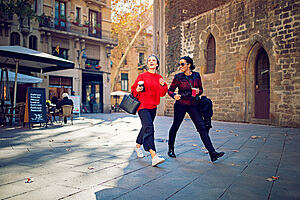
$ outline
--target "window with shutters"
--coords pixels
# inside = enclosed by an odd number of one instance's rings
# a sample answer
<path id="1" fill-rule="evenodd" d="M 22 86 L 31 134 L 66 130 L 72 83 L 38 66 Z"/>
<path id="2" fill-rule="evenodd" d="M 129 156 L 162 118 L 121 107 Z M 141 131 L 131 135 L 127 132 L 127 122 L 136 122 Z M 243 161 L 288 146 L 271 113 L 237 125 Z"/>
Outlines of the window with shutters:
<path id="1" fill-rule="evenodd" d="M 58 1 L 56 0 L 55 3 L 55 28 L 61 30 L 66 30 L 66 3 L 62 1 Z"/>
<path id="2" fill-rule="evenodd" d="M 207 48 L 207 53 L 206 57 L 207 69 L 206 71 L 207 75 L 209 73 L 213 73 L 215 72 L 216 60 L 216 50 L 215 37 L 214 39 L 213 35 L 210 35 L 208 39 Z"/>
<path id="3" fill-rule="evenodd" d="M 37 37 L 35 36 L 30 36 L 29 39 L 29 48 L 35 50 L 37 50 Z"/>
<path id="4" fill-rule="evenodd" d="M 139 61 L 138 66 L 144 65 L 144 53 L 139 53 Z"/>
<path id="5" fill-rule="evenodd" d="M 128 91 L 128 73 L 121 73 L 121 90 L 124 91 Z"/>
<path id="6" fill-rule="evenodd" d="M 98 37 L 96 38 L 101 38 L 102 29 L 101 20 L 101 12 L 93 11 L 94 10 L 89 10 L 89 36 Z"/>

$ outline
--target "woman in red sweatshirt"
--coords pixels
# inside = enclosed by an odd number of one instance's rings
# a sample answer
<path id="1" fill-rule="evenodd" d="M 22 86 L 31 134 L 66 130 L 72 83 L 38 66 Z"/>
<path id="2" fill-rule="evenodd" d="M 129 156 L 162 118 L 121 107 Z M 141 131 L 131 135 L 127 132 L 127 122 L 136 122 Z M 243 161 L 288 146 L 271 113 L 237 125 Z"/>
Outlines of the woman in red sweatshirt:
<path id="1" fill-rule="evenodd" d="M 160 97 L 164 97 L 168 89 L 167 83 L 163 80 L 162 76 L 156 73 L 159 66 L 159 59 L 154 55 L 148 56 L 147 63 L 148 71 L 138 75 L 138 76 L 134 84 L 132 85 L 131 90 L 133 94 L 141 103 L 138 109 L 138 114 L 142 123 L 142 127 L 136 140 L 136 148 L 135 148 L 138 157 L 144 157 L 141 145 L 143 145 L 145 151 L 149 151 L 151 155 L 152 159 L 152 166 L 155 166 L 164 162 L 165 159 L 157 155 L 154 142 L 154 121 L 156 114 L 157 106 L 160 102 Z"/>

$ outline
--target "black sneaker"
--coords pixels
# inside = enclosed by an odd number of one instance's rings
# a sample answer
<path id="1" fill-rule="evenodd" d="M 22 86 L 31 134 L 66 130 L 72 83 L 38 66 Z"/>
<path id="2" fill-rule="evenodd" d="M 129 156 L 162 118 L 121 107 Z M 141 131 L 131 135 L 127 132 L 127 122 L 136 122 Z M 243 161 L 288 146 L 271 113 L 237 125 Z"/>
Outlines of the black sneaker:
<path id="1" fill-rule="evenodd" d="M 170 157 L 176 158 L 176 156 L 173 149 L 169 149 L 168 154 L 169 158 Z"/>
<path id="2" fill-rule="evenodd" d="M 226 153 L 222 152 L 211 152 L 213 153 L 209 153 L 210 157 L 212 162 L 214 162 L 219 158 L 221 157 Z"/>

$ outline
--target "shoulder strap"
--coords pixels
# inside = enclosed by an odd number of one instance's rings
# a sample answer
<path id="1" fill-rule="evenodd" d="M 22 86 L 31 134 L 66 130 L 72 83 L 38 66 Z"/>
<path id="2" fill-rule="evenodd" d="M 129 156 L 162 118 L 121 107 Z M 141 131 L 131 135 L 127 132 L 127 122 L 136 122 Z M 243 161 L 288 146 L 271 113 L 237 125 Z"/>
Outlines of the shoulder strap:
<path id="1" fill-rule="evenodd" d="M 191 84 L 185 74 L 184 76 L 185 78 L 188 82 L 191 88 L 193 88 Z"/>

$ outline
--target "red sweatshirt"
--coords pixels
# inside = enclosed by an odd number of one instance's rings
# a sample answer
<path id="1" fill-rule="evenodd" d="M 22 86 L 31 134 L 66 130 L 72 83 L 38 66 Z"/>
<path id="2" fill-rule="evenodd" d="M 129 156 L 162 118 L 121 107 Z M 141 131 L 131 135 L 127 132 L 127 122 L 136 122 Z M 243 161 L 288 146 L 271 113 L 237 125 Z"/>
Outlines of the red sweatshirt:
<path id="1" fill-rule="evenodd" d="M 162 76 L 158 74 L 154 73 L 154 74 L 149 72 L 145 72 L 143 73 L 138 75 L 138 76 L 134 84 L 132 85 L 131 90 L 133 94 L 141 103 L 138 109 L 138 111 L 145 108 L 148 109 L 153 109 L 157 107 L 158 104 L 159 106 L 160 101 L 160 97 L 166 96 L 165 95 L 168 90 L 168 87 L 166 82 L 164 86 L 160 86 L 159 79 L 163 77 Z M 139 81 L 144 81 L 145 92 L 137 92 L 136 89 Z"/>

